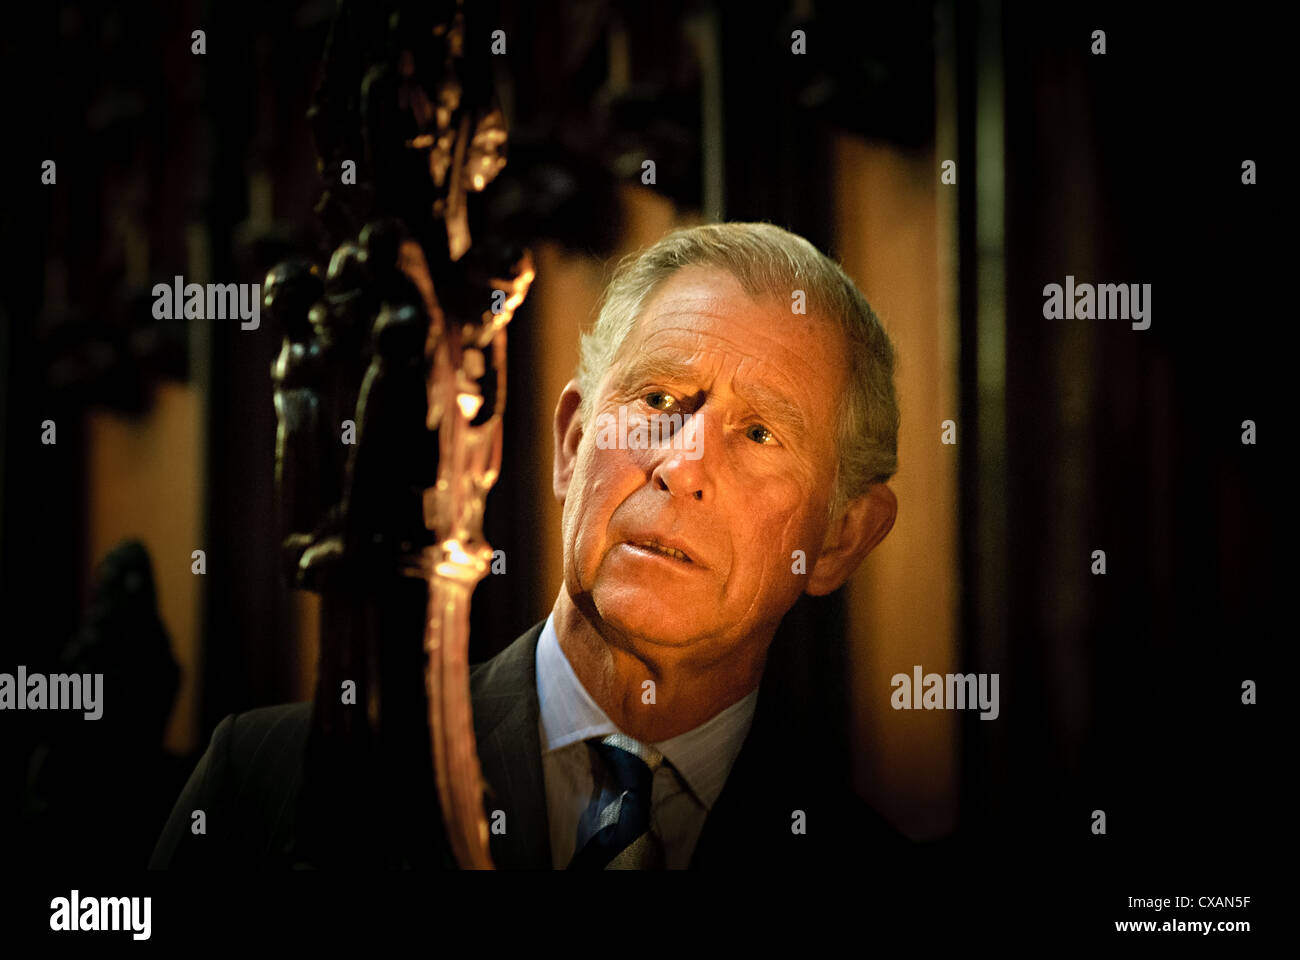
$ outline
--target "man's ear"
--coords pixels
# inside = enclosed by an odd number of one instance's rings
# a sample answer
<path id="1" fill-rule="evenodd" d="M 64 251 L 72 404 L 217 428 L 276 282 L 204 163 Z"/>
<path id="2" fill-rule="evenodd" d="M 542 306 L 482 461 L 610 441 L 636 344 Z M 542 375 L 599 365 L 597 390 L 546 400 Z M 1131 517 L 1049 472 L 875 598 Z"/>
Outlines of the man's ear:
<path id="1" fill-rule="evenodd" d="M 805 593 L 818 596 L 830 593 L 847 581 L 872 549 L 882 541 L 892 528 L 897 514 L 897 502 L 893 491 L 883 482 L 870 487 L 868 492 L 850 502 L 828 532 L 823 549 L 809 575 Z"/>
<path id="2" fill-rule="evenodd" d="M 572 378 L 566 385 L 556 406 L 554 418 L 554 444 L 553 489 L 556 500 L 563 505 L 576 462 L 578 449 L 584 427 L 578 412 L 582 399 L 577 380 Z"/>

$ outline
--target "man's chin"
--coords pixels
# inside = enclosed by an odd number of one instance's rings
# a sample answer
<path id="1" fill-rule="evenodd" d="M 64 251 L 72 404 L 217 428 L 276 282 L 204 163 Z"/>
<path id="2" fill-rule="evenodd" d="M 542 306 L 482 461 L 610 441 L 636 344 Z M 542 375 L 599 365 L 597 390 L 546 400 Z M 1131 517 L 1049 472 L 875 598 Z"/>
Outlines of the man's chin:
<path id="1" fill-rule="evenodd" d="M 616 634 L 632 643 L 643 642 L 658 645 L 675 647 L 688 646 L 704 635 L 702 629 L 706 622 L 717 614 L 716 606 L 700 611 L 696 601 L 674 596 L 651 595 L 649 591 L 620 589 L 603 596 L 604 591 L 598 589 L 593 596 L 595 607 L 603 623 Z"/>

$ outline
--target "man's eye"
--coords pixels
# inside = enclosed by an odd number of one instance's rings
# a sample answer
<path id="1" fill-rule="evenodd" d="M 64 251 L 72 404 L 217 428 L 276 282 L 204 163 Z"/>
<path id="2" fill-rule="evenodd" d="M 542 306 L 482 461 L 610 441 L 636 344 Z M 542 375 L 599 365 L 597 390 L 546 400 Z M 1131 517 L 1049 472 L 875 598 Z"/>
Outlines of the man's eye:
<path id="1" fill-rule="evenodd" d="M 665 410 L 676 403 L 675 397 L 663 391 L 655 391 L 646 395 L 645 402 L 654 409 Z"/>
<path id="2" fill-rule="evenodd" d="M 769 429 L 759 424 L 755 424 L 746 430 L 746 435 L 757 443 L 764 444 L 775 442 L 775 438 Z"/>

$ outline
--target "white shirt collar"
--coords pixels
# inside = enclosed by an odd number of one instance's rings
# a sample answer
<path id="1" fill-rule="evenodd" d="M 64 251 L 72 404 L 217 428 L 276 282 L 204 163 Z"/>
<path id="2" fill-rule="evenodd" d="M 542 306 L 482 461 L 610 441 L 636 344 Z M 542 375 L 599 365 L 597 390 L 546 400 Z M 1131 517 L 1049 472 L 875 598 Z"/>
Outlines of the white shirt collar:
<path id="1" fill-rule="evenodd" d="M 553 624 L 553 616 L 548 616 L 536 648 L 536 670 L 540 728 L 545 754 L 591 738 L 621 732 L 593 699 L 577 677 L 560 645 Z M 710 809 L 720 793 L 748 733 L 756 706 L 758 692 L 756 688 L 743 698 L 693 729 L 670 739 L 653 744 L 671 763 L 706 809 Z"/>

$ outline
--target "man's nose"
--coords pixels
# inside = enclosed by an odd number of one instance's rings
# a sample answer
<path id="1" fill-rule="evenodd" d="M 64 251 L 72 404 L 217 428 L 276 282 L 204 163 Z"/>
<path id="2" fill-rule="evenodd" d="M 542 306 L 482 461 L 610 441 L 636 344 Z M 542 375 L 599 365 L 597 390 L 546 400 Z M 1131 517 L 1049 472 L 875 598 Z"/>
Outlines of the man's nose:
<path id="1" fill-rule="evenodd" d="M 721 442 L 721 425 L 711 411 L 698 410 L 686 418 L 681 429 L 670 439 L 663 442 L 658 463 L 652 473 L 651 479 L 656 488 L 668 492 L 675 497 L 687 497 L 702 501 L 712 499 L 714 483 L 714 456 Z"/>

